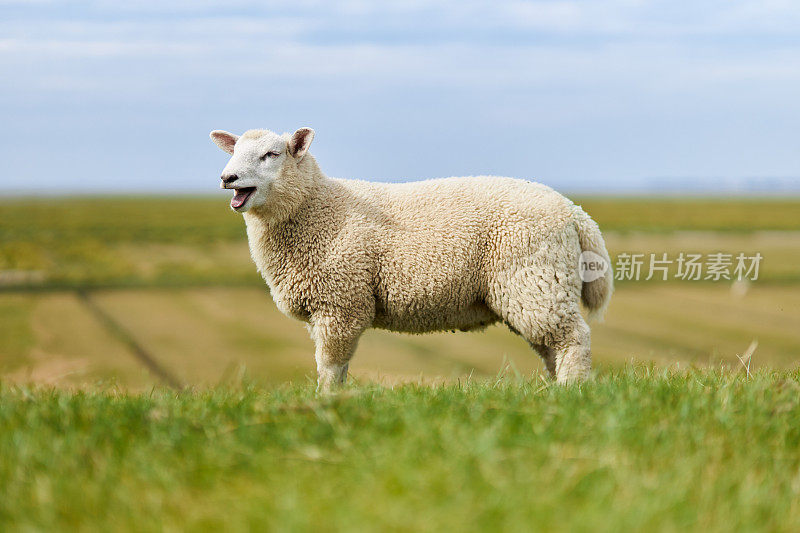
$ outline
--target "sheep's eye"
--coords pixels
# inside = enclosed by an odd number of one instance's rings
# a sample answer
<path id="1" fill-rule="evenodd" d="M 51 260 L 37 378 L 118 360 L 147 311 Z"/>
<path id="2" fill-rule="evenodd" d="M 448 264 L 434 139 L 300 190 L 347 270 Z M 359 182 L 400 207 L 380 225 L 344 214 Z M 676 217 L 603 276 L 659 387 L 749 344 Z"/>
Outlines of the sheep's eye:
<path id="1" fill-rule="evenodd" d="M 280 154 L 279 152 L 271 151 L 269 151 L 261 157 L 262 160 L 266 160 L 268 158 L 274 158 L 279 156 Z"/>

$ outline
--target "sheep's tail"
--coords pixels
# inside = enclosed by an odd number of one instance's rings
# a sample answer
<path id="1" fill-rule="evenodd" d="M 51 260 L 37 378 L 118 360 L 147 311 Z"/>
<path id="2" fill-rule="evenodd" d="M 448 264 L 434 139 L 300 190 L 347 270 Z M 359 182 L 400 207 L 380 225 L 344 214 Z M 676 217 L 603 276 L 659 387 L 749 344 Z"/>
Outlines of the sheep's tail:
<path id="1" fill-rule="evenodd" d="M 601 320 L 609 302 L 614 289 L 612 265 L 604 240 L 597 223 L 579 206 L 575 206 L 575 222 L 577 227 L 581 251 L 596 254 L 599 258 L 590 254 L 582 254 L 581 261 L 588 260 L 604 261 L 607 266 L 604 273 L 598 277 L 590 271 L 583 270 L 584 273 L 581 298 L 583 303 L 589 312 L 589 318 Z"/>

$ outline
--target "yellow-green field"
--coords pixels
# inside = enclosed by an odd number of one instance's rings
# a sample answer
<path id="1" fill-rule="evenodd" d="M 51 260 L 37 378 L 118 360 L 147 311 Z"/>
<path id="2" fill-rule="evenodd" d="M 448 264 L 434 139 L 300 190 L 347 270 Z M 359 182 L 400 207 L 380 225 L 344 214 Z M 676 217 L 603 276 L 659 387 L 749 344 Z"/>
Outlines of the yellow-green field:
<path id="1" fill-rule="evenodd" d="M 308 380 L 313 376 L 312 346 L 303 325 L 279 314 L 250 261 L 241 218 L 227 210 L 224 198 L 83 198 L 39 200 L 14 199 L 0 202 L 0 375 L 4 381 L 83 385 L 112 381 L 125 388 L 142 389 L 164 381 L 185 386 L 237 382 L 245 375 L 260 384 Z M 762 253 L 760 279 L 748 284 L 702 281 L 620 281 L 604 324 L 593 325 L 593 357 L 600 367 L 632 361 L 654 361 L 661 365 L 739 365 L 738 358 L 756 340 L 753 367 L 795 368 L 800 347 L 800 200 L 586 199 L 581 202 L 603 227 L 612 257 L 622 252 L 641 253 Z M 363 337 L 350 370 L 357 380 L 382 382 L 481 379 L 504 373 L 529 374 L 542 365 L 522 340 L 498 325 L 484 332 L 414 336 L 372 330 Z"/>
<path id="2" fill-rule="evenodd" d="M 621 254 L 738 253 L 763 255 L 758 281 L 676 280 L 674 264 L 668 281 L 620 281 L 604 323 L 593 325 L 593 353 L 599 375 L 588 383 L 556 387 L 544 377 L 539 359 L 522 340 L 498 325 L 483 332 L 411 336 L 372 330 L 364 335 L 350 369 L 357 383 L 328 396 L 315 393 L 311 342 L 302 324 L 279 314 L 249 258 L 241 217 L 228 211 L 224 198 L 82 198 L 0 201 L 0 531 L 324 530 L 565 531 L 796 531 L 800 525 L 800 369 L 800 200 L 586 199 L 582 203 L 602 226 L 613 259 Z M 736 354 L 753 355 L 749 373 Z"/>

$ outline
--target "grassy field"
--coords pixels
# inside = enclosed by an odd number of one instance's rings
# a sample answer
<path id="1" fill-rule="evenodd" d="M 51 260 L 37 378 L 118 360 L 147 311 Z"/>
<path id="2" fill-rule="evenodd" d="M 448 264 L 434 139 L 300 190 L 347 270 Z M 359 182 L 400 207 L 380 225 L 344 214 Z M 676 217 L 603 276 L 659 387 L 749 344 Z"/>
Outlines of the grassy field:
<path id="1" fill-rule="evenodd" d="M 15 199 L 0 202 L 0 374 L 6 382 L 56 384 L 86 387 L 110 381 L 131 391 L 158 385 L 215 385 L 243 373 L 256 384 L 302 382 L 313 376 L 312 346 L 302 325 L 279 314 L 250 260 L 241 217 L 229 211 L 223 198 L 95 198 Z M 617 366 L 629 361 L 653 361 L 660 364 L 739 365 L 737 357 L 757 340 L 753 367 L 795 368 L 800 344 L 800 239 L 800 200 L 772 199 L 748 200 L 590 198 L 577 200 L 601 223 L 611 253 L 665 253 L 760 252 L 764 257 L 758 282 L 736 287 L 729 282 L 620 281 L 605 323 L 593 327 L 593 355 L 598 366 Z M 357 379 L 384 383 L 449 381 L 469 376 L 489 378 L 508 366 L 525 375 L 542 368 L 526 344 L 500 326 L 483 333 L 409 336 L 373 331 L 364 336 L 351 369 Z"/>
<path id="2" fill-rule="evenodd" d="M 242 372 L 257 384 L 272 385 L 289 380 L 303 382 L 314 374 L 313 346 L 303 325 L 281 315 L 263 288 L 197 288 L 108 289 L 90 293 L 91 301 L 116 321 L 177 383 L 192 385 L 216 385 Z M 732 295 L 729 286 L 651 285 L 621 288 L 615 296 L 614 303 L 604 323 L 593 325 L 593 358 L 599 366 L 617 366 L 630 361 L 654 361 L 662 365 L 686 364 L 737 367 L 739 355 L 756 339 L 759 344 L 753 359 L 753 368 L 795 368 L 800 347 L 800 291 L 793 286 L 752 287 L 745 296 Z M 99 321 L 84 299 L 70 290 L 44 293 L 0 295 L 0 311 L 10 319 L 0 321 L 0 347 L 4 355 L 0 367 L 9 381 L 88 386 L 107 380 L 135 391 L 165 382 L 138 361 L 125 339 Z M 483 332 L 413 336 L 373 330 L 364 335 L 351 368 L 356 379 L 384 383 L 452 380 L 466 377 L 491 378 L 508 365 L 526 375 L 542 367 L 525 342 L 500 325 Z"/>
<path id="3" fill-rule="evenodd" d="M 585 199 L 580 202 L 601 224 L 611 253 L 762 253 L 760 279 L 750 283 L 678 281 L 620 281 L 604 323 L 593 325 L 592 350 L 598 376 L 585 386 L 555 387 L 543 377 L 541 363 L 522 340 L 498 325 L 484 332 L 411 336 L 371 330 L 363 337 L 351 366 L 353 385 L 331 397 L 314 395 L 313 347 L 302 325 L 278 313 L 249 257 L 241 217 L 230 212 L 223 198 L 65 198 L 0 200 L 0 530 L 485 530 L 743 530 L 796 531 L 800 526 L 800 329 L 800 200 Z M 748 350 L 752 351 L 751 377 L 737 358 Z"/>
<path id="4" fill-rule="evenodd" d="M 256 285 L 261 283 L 249 258 L 241 216 L 230 211 L 224 198 L 159 198 L 91 198 L 9 199 L 0 202 L 0 291 L 25 287 L 35 289 L 87 287 L 238 285 Z M 800 281 L 800 215 L 800 199 L 722 200 L 680 199 L 582 199 L 578 201 L 597 220 L 608 239 L 611 252 L 630 251 L 628 244 L 633 241 L 638 251 L 659 252 L 688 244 L 693 252 L 747 252 L 767 247 L 762 280 L 775 282 Z M 692 236 L 696 238 L 688 243 L 683 241 Z"/>
<path id="5" fill-rule="evenodd" d="M 713 370 L 667 371 L 645 366 L 627 366 L 579 387 L 554 387 L 534 376 L 523 380 L 507 375 L 494 380 L 434 387 L 410 385 L 388 388 L 372 385 L 351 387 L 331 397 L 317 397 L 311 387 L 286 385 L 269 391 L 245 385 L 181 392 L 157 389 L 141 394 L 124 394 L 112 387 L 77 393 L 48 388 L 0 386 L 0 530 L 239 530 L 578 531 L 797 531 L 800 526 L 800 389 L 798 372 L 758 372 L 754 376 Z"/>

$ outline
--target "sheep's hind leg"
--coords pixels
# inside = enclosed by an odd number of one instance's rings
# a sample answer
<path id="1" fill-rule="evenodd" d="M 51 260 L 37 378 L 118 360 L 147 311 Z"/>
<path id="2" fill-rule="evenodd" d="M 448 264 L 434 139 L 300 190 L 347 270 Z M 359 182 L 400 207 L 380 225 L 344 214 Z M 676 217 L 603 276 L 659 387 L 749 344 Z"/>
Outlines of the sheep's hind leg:
<path id="1" fill-rule="evenodd" d="M 555 353 L 555 369 L 554 374 L 558 383 L 567 383 L 584 381 L 590 377 L 591 369 L 590 334 L 590 330 L 582 316 L 578 315 L 569 325 L 561 330 L 550 348 Z"/>
<path id="2" fill-rule="evenodd" d="M 554 334 L 546 336 L 548 340 L 546 345 L 540 340 L 534 341 L 534 337 L 531 333 L 527 334 L 521 324 L 509 323 L 510 329 L 527 340 L 530 346 L 536 350 L 542 358 L 551 377 L 559 383 L 567 383 L 575 381 L 584 381 L 590 376 L 591 370 L 590 337 L 590 330 L 584 319 L 579 314 L 573 319 L 565 322 Z"/>

